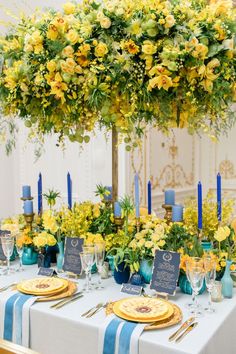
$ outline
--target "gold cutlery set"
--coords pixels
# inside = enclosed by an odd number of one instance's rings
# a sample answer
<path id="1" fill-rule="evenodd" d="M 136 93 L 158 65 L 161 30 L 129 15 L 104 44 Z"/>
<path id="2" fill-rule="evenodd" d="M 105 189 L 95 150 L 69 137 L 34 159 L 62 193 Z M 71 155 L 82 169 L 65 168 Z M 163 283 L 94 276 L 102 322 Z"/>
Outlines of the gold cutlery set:
<path id="1" fill-rule="evenodd" d="M 189 333 L 198 325 L 198 322 L 194 322 L 195 320 L 195 318 L 193 317 L 191 317 L 182 324 L 179 329 L 175 332 L 169 337 L 169 341 L 174 341 L 177 343 L 178 343 Z"/>
<path id="2" fill-rule="evenodd" d="M 99 303 L 95 306 L 90 309 L 81 315 L 81 317 L 84 317 L 89 318 L 93 316 L 99 312 L 101 310 L 106 308 L 108 304 L 108 301 L 107 303 L 103 304 L 105 303 Z"/>

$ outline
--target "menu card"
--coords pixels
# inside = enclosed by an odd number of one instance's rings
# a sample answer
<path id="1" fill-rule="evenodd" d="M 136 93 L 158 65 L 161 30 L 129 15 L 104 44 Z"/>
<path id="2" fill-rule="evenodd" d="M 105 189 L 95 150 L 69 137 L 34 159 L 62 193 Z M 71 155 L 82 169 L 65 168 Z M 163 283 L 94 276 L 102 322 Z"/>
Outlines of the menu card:
<path id="1" fill-rule="evenodd" d="M 82 248 L 84 240 L 80 238 L 76 237 L 74 238 L 70 237 L 66 237 L 65 244 L 65 250 L 64 259 L 63 270 L 69 272 L 76 274 L 76 275 L 80 275 L 82 271 L 82 268 L 80 254 L 82 252 Z"/>
<path id="2" fill-rule="evenodd" d="M 151 281 L 150 288 L 155 290 L 159 293 L 174 295 L 176 290 L 179 274 L 180 254 L 176 252 L 156 250 L 155 254 L 153 272 Z"/>

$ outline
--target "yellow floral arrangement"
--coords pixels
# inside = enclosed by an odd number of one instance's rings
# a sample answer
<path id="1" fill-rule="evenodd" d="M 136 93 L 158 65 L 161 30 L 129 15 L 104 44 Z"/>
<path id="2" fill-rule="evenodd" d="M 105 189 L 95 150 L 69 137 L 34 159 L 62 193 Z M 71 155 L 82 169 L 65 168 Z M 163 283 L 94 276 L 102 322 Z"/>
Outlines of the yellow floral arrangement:
<path id="1" fill-rule="evenodd" d="M 54 246 L 57 242 L 56 238 L 51 234 L 46 232 L 47 231 L 42 231 L 33 238 L 33 243 L 35 247 L 39 249 L 48 246 Z"/>
<path id="2" fill-rule="evenodd" d="M 219 223 L 217 217 L 217 204 L 214 193 L 208 193 L 206 197 L 203 201 L 203 237 L 209 240 L 213 240 L 215 231 L 218 229 L 218 225 Z M 185 202 L 184 219 L 184 224 L 190 234 L 197 235 L 198 233 L 198 215 L 197 202 L 196 198 L 192 198 Z M 234 200 L 222 200 L 222 218 L 221 225 L 225 226 L 229 224 L 232 217 L 232 214 L 234 210 Z"/>
<path id="3" fill-rule="evenodd" d="M 17 238 L 16 242 L 18 246 L 22 248 L 24 246 L 29 246 L 33 244 L 33 238 L 31 237 L 32 233 L 30 230 L 31 229 L 26 228 L 21 232 L 21 236 Z"/>
<path id="4" fill-rule="evenodd" d="M 94 234 L 90 232 L 87 232 L 86 234 L 79 236 L 84 239 L 84 243 L 85 247 L 87 245 L 91 245 L 91 244 L 93 245 L 97 243 L 103 243 L 104 241 L 103 236 L 100 234 Z"/>
<path id="5" fill-rule="evenodd" d="M 81 4 L 69 2 L 64 5 L 62 12 L 51 10 L 41 13 L 37 12 L 30 17 L 22 16 L 19 21 L 0 42 L 1 65 L 0 70 L 0 105 L 2 116 L 11 116 L 20 117 L 31 130 L 31 136 L 41 137 L 46 134 L 56 133 L 60 143 L 66 135 L 71 141 L 89 142 L 89 134 L 97 125 L 109 130 L 113 127 L 123 134 L 128 150 L 137 145 L 133 135 L 140 137 L 146 125 L 150 123 L 163 131 L 168 131 L 171 126 L 188 127 L 190 132 L 201 130 L 214 137 L 231 126 L 234 120 L 230 109 L 232 102 L 236 100 L 235 65 L 235 52 L 236 14 L 231 0 L 178 0 L 174 1 L 150 0 L 137 1 L 129 0 L 106 0 L 99 2 L 92 0 L 86 0 Z"/>
<path id="6" fill-rule="evenodd" d="M 156 250 L 164 247 L 166 242 L 167 233 L 169 228 L 166 222 L 152 215 L 147 216 L 141 216 L 140 219 L 141 227 L 141 231 L 136 233 L 133 238 L 129 244 L 129 247 L 140 255 L 141 259 L 149 259 L 154 257 Z"/>
<path id="7" fill-rule="evenodd" d="M 14 235 L 20 233 L 22 229 L 23 229 L 25 225 L 25 221 L 23 215 L 16 215 L 16 216 L 3 219 L 1 222 L 1 229 L 4 230 L 10 231 L 12 235 Z"/>
<path id="8" fill-rule="evenodd" d="M 105 236 L 106 251 L 108 252 L 109 251 L 113 248 L 122 248 L 128 246 L 128 245 L 130 242 L 130 236 L 126 234 L 123 230 L 118 230 L 118 232 L 116 233 L 110 234 Z"/>

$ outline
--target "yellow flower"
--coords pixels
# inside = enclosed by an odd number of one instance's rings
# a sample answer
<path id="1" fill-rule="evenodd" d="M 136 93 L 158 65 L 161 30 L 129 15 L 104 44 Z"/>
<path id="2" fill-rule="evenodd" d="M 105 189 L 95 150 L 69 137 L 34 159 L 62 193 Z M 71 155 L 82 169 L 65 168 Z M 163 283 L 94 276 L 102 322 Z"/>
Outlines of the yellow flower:
<path id="1" fill-rule="evenodd" d="M 145 239 L 141 239 L 140 241 L 139 239 L 138 246 L 140 249 L 143 245 L 144 247 L 145 241 Z"/>
<path id="2" fill-rule="evenodd" d="M 71 58 L 67 58 L 66 61 L 61 61 L 61 68 L 63 72 L 73 75 L 75 71 L 76 66 L 76 62 Z"/>
<path id="3" fill-rule="evenodd" d="M 156 77 L 155 77 L 149 80 L 148 89 L 148 91 L 150 91 L 155 88 L 158 87 L 158 89 L 164 88 L 163 89 L 167 91 L 168 91 L 169 88 L 173 86 L 173 84 L 172 80 L 169 76 L 165 75 L 161 75 Z"/>
<path id="4" fill-rule="evenodd" d="M 130 54 L 134 55 L 138 53 L 139 52 L 139 48 L 135 43 L 133 40 L 129 39 L 128 41 L 124 42 L 124 47 L 129 53 Z"/>
<path id="5" fill-rule="evenodd" d="M 63 57 L 68 57 L 69 59 L 69 57 L 73 58 L 74 54 L 74 50 L 72 46 L 69 45 L 67 46 L 63 49 L 62 54 Z"/>
<path id="6" fill-rule="evenodd" d="M 100 24 L 102 28 L 106 29 L 110 28 L 111 24 L 111 22 L 110 18 L 109 18 L 105 16 L 100 19 Z"/>
<path id="7" fill-rule="evenodd" d="M 64 93 L 63 91 L 65 91 L 69 88 L 68 87 L 62 80 L 62 78 L 60 74 L 58 72 L 55 76 L 54 80 L 50 83 L 51 87 L 51 94 L 54 94 L 57 98 L 61 99 L 62 103 L 64 103 L 65 102 Z"/>
<path id="8" fill-rule="evenodd" d="M 50 24 L 47 32 L 47 38 L 53 41 L 55 41 L 57 38 L 59 34 L 56 26 L 52 24 Z"/>
<path id="9" fill-rule="evenodd" d="M 58 231 L 58 227 L 55 216 L 54 216 L 52 211 L 50 210 L 48 210 L 44 212 L 42 216 L 43 227 L 47 230 L 53 233 L 56 233 Z"/>
<path id="10" fill-rule="evenodd" d="M 79 49 L 79 53 L 81 53 L 81 55 L 87 56 L 89 53 L 91 49 L 90 45 L 86 43 L 81 45 L 80 45 Z"/>
<path id="11" fill-rule="evenodd" d="M 79 36 L 78 32 L 72 29 L 70 29 L 68 33 L 66 35 L 67 40 L 70 42 L 71 42 L 72 45 L 76 44 L 79 40 L 80 37 Z"/>
<path id="12" fill-rule="evenodd" d="M 219 227 L 217 231 L 215 232 L 214 237 L 218 242 L 221 242 L 225 240 L 230 234 L 230 230 L 228 226 L 223 226 L 225 227 Z"/>
<path id="13" fill-rule="evenodd" d="M 54 246 L 57 242 L 54 236 L 49 234 L 48 233 L 47 240 L 47 245 L 50 246 Z"/>
<path id="14" fill-rule="evenodd" d="M 165 244 L 166 243 L 165 240 L 160 240 L 158 243 L 159 248 L 160 247 L 163 247 Z"/>
<path id="15" fill-rule="evenodd" d="M 95 56 L 99 57 L 103 57 L 108 53 L 108 49 L 106 44 L 102 42 L 99 42 L 97 46 L 95 48 Z"/>
<path id="16" fill-rule="evenodd" d="M 165 22 L 165 28 L 169 28 L 173 27 L 175 23 L 175 19 L 173 15 L 168 15 L 167 17 L 166 15 Z"/>
<path id="17" fill-rule="evenodd" d="M 57 63 L 54 61 L 52 60 L 47 63 L 47 68 L 49 72 L 54 72 L 55 71 L 57 67 Z"/>
<path id="18" fill-rule="evenodd" d="M 142 48 L 142 52 L 147 55 L 151 55 L 155 54 L 157 50 L 157 46 L 151 41 L 149 40 L 145 40 L 143 43 Z"/>
<path id="19" fill-rule="evenodd" d="M 226 37 L 226 33 L 224 29 L 223 29 L 219 23 L 216 23 L 213 27 L 217 32 L 217 34 L 215 36 L 219 41 L 223 41 Z"/>
<path id="20" fill-rule="evenodd" d="M 68 2 L 64 4 L 63 7 L 64 13 L 67 15 L 74 14 L 76 9 L 76 8 L 75 4 L 71 3 L 72 2 Z"/>
<path id="21" fill-rule="evenodd" d="M 130 33 L 134 35 L 139 37 L 140 36 L 142 35 L 143 29 L 142 31 L 141 21 L 139 20 L 133 20 L 131 24 L 131 25 L 128 30 L 129 30 Z"/>
<path id="22" fill-rule="evenodd" d="M 93 214 L 95 218 L 98 218 L 100 215 L 100 205 L 99 204 L 95 204 L 93 208 Z"/>
<path id="23" fill-rule="evenodd" d="M 192 56 L 198 59 L 202 59 L 201 60 L 205 59 L 206 56 L 208 52 L 208 47 L 203 44 L 200 43 L 199 45 L 198 43 L 192 53 Z"/>
<path id="24" fill-rule="evenodd" d="M 152 248 L 153 246 L 154 245 L 152 241 L 146 241 L 145 243 L 145 247 L 148 248 Z"/>

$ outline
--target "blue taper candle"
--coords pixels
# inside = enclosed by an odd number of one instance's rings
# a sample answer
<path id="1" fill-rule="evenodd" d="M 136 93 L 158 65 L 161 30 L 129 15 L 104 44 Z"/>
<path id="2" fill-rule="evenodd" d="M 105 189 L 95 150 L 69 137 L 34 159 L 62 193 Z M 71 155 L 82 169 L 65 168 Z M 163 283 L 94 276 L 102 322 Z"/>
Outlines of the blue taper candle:
<path id="1" fill-rule="evenodd" d="M 198 229 L 201 230 L 202 230 L 202 185 L 200 181 L 199 180 L 198 187 Z"/>
<path id="2" fill-rule="evenodd" d="M 68 208 L 71 209 L 72 209 L 72 181 L 70 175 L 70 174 L 68 171 L 67 178 L 67 184 L 68 200 Z"/>
<path id="3" fill-rule="evenodd" d="M 42 211 L 42 205 L 43 207 L 42 198 L 42 175 L 43 174 L 39 173 L 38 186 L 38 213 L 39 215 Z"/>
<path id="4" fill-rule="evenodd" d="M 148 183 L 148 214 L 151 215 L 152 211 L 152 185 L 150 180 Z"/>
<path id="5" fill-rule="evenodd" d="M 222 214 L 221 197 L 221 176 L 219 172 L 217 175 L 217 216 L 219 223 L 222 219 Z"/>
<path id="6" fill-rule="evenodd" d="M 24 214 L 28 215 L 33 214 L 33 201 L 31 200 L 27 200 L 25 201 L 24 202 Z"/>
<path id="7" fill-rule="evenodd" d="M 135 175 L 134 181 L 135 193 L 135 206 L 136 214 L 136 218 L 139 218 L 140 216 L 140 209 L 139 192 L 139 177 L 137 172 Z"/>
<path id="8" fill-rule="evenodd" d="M 114 216 L 118 218 L 122 217 L 121 216 L 121 207 L 119 202 L 115 202 L 114 205 Z"/>

